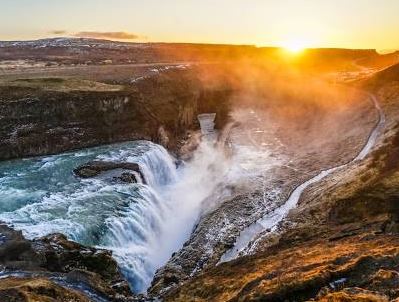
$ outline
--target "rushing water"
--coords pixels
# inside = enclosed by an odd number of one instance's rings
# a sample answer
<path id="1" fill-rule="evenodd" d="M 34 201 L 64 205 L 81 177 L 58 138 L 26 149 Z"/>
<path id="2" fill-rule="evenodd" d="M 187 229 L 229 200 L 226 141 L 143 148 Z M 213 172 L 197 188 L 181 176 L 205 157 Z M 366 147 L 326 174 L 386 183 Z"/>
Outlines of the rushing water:
<path id="1" fill-rule="evenodd" d="M 103 247 L 112 250 L 122 270 L 127 277 L 135 291 L 144 291 L 149 284 L 155 271 L 176 247 L 175 245 L 161 252 L 157 251 L 162 246 L 159 238 L 163 235 L 165 216 L 169 215 L 174 205 L 161 192 L 167 192 L 167 188 L 175 183 L 178 176 L 174 160 L 164 148 L 149 142 L 139 141 L 92 148 L 52 156 L 4 162 L 0 164 L 0 219 L 23 231 L 27 237 L 32 238 L 56 232 L 64 233 L 71 239 L 84 244 Z M 139 163 L 148 184 L 118 184 L 99 178 L 82 180 L 73 175 L 73 168 L 94 159 L 134 162 Z M 157 257 L 153 256 L 154 250 L 158 253 Z"/>
<path id="2" fill-rule="evenodd" d="M 228 159 L 222 150 L 205 141 L 200 144 L 191 161 L 176 168 L 175 161 L 163 147 L 147 141 L 137 141 L 85 149 L 52 156 L 10 161 L 0 163 L 0 221 L 4 221 L 18 229 L 22 230 L 29 239 L 57 232 L 65 234 L 71 239 L 86 245 L 97 246 L 111 250 L 121 269 L 135 292 L 144 292 L 148 287 L 157 269 L 166 263 L 172 253 L 178 250 L 189 237 L 200 215 L 202 202 L 211 199 L 218 200 L 217 192 L 223 196 L 223 191 L 215 190 L 223 185 L 245 185 L 249 187 L 262 185 L 269 169 L 279 163 L 279 159 L 272 158 L 268 151 L 266 130 L 260 127 L 261 119 L 255 115 L 244 131 L 233 132 L 230 136 L 234 143 L 232 157 Z M 303 190 L 339 168 L 337 167 L 323 172 L 298 187 L 285 204 L 266 215 L 241 233 L 234 248 L 225 254 L 221 260 L 227 261 L 238 256 L 259 233 L 268 228 L 273 229 L 297 203 Z M 146 180 L 146 184 L 140 183 L 124 184 L 113 182 L 105 177 L 98 177 L 91 179 L 80 179 L 73 174 L 73 170 L 78 166 L 94 159 L 99 160 L 131 162 L 138 163 Z M 383 114 L 376 101 L 372 98 L 380 114 L 380 123 L 371 134 L 367 143 L 356 159 L 362 159 L 371 149 L 384 122 Z M 257 134 L 261 134 L 257 142 Z"/>
<path id="3" fill-rule="evenodd" d="M 259 127 L 260 119 L 257 123 L 248 125 L 243 133 L 235 131 L 231 135 L 234 145 L 232 157 L 226 155 L 224 148 L 217 144 L 212 143 L 216 135 L 213 129 L 214 113 L 201 116 L 204 133 L 204 138 L 190 160 L 176 168 L 175 161 L 163 147 L 147 141 L 130 142 L 92 148 L 50 156 L 16 160 L 0 163 L 0 219 L 20 230 L 29 238 L 35 238 L 49 234 L 59 232 L 80 243 L 111 250 L 121 269 L 135 292 L 145 292 L 149 286 L 157 269 L 164 265 L 175 251 L 179 250 L 188 239 L 203 210 L 202 206 L 204 201 L 211 208 L 229 194 L 232 187 L 251 187 L 263 181 L 261 176 L 279 160 L 271 157 L 267 146 L 262 140 L 259 146 L 247 132 L 262 132 Z M 73 174 L 74 168 L 93 160 L 119 161 L 138 163 L 147 183 L 123 184 L 109 181 L 113 174 L 108 172 L 91 179 L 80 179 Z"/>
<path id="4" fill-rule="evenodd" d="M 189 237 L 198 219 L 201 209 L 201 204 L 224 180 L 229 168 L 224 152 L 218 152 L 214 145 L 206 141 L 202 142 L 189 163 L 183 164 L 177 169 L 174 160 L 163 147 L 147 141 L 138 141 L 92 148 L 52 156 L 18 160 L 0 163 L 0 219 L 20 230 L 30 239 L 52 233 L 59 232 L 78 242 L 111 250 L 121 269 L 135 292 L 146 292 L 157 269 L 166 263 L 172 253 L 178 250 Z M 139 163 L 147 184 L 140 183 L 124 184 L 112 182 L 108 174 L 90 179 L 81 179 L 72 174 L 75 168 L 91 160 L 121 161 Z"/>

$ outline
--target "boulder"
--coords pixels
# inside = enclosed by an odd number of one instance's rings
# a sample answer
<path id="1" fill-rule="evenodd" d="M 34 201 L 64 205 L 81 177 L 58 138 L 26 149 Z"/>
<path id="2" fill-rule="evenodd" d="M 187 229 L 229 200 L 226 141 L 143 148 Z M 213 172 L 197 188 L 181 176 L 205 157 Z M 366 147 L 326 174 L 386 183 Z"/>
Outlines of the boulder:
<path id="1" fill-rule="evenodd" d="M 4 224 L 0 224 L 0 265 L 6 268 L 14 270 L 21 270 L 39 268 L 42 263 L 42 259 L 40 255 L 33 249 L 30 241 L 24 238 L 21 231 L 16 231 Z"/>
<path id="2" fill-rule="evenodd" d="M 53 234 L 30 241 L 25 238 L 20 231 L 16 231 L 4 224 L 0 224 L 0 265 L 3 269 L 0 281 L 0 301 L 90 301 L 85 294 L 68 288 L 74 285 L 83 285 L 91 291 L 112 301 L 130 301 L 133 297 L 128 284 L 120 272 L 117 263 L 113 258 L 111 251 L 81 245 L 81 244 L 68 240 L 64 234 Z M 55 280 L 64 280 L 69 286 L 55 282 Z M 39 300 L 31 300 L 35 297 Z M 18 277 L 12 274 L 17 273 Z M 9 300 L 3 297 L 10 297 Z"/>
<path id="3" fill-rule="evenodd" d="M 125 183 L 137 183 L 137 180 L 135 175 L 131 173 L 125 172 L 120 175 L 121 176 L 115 177 L 115 180 Z"/>
<path id="4" fill-rule="evenodd" d="M 116 170 L 126 170 L 133 171 L 139 174 L 144 184 L 146 184 L 146 181 L 144 175 L 141 170 L 139 165 L 136 163 L 123 162 L 101 161 L 92 161 L 78 167 L 74 170 L 74 174 L 82 178 L 90 178 L 98 176 L 105 172 Z M 123 182 L 129 182 L 127 183 L 137 182 L 136 176 L 132 173 L 127 173 L 129 172 L 123 171 L 119 176 L 113 177 Z"/>
<path id="5" fill-rule="evenodd" d="M 84 246 L 75 242 L 68 240 L 64 234 L 52 234 L 33 241 L 33 245 L 38 254 L 41 254 L 45 260 L 43 266 L 50 271 L 59 272 L 69 272 L 75 269 L 81 269 L 98 274 L 106 280 L 112 281 L 114 279 L 120 277 L 116 261 L 112 258 L 112 254 L 110 251 Z"/>

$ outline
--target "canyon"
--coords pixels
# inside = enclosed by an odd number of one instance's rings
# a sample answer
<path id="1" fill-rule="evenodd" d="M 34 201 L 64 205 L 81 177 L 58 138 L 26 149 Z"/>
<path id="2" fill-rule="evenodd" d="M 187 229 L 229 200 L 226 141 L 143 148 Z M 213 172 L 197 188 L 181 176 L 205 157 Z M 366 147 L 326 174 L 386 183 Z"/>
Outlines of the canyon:
<path id="1" fill-rule="evenodd" d="M 14 301 L 155 301 L 341 301 L 393 301 L 399 297 L 397 223 L 399 135 L 399 68 L 393 55 L 378 55 L 374 50 L 310 50 L 302 60 L 282 58 L 279 49 L 231 46 L 181 45 L 150 45 L 141 62 L 127 62 L 145 45 L 80 39 L 1 44 L 4 65 L 0 77 L 0 234 L 0 297 Z M 201 119 L 204 113 L 215 117 L 215 131 Z M 85 54 L 72 63 L 66 49 Z M 31 64 L 12 65 L 29 57 Z M 97 60 L 109 60 L 103 66 Z M 47 50 L 38 53 L 39 46 Z M 9 50 L 16 50 L 14 58 Z"/>

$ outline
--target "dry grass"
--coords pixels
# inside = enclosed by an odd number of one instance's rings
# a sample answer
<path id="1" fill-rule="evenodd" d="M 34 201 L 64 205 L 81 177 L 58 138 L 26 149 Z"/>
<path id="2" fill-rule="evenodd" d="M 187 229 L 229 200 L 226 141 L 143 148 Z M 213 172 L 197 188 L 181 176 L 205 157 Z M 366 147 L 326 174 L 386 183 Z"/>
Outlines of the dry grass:
<path id="1" fill-rule="evenodd" d="M 10 301 L 33 302 L 59 302 L 63 301 L 67 302 L 89 302 L 90 300 L 85 296 L 73 290 L 64 288 L 47 279 L 41 278 L 15 278 L 11 277 L 0 280 L 0 301 Z"/>
<path id="2" fill-rule="evenodd" d="M 351 288 L 341 291 L 337 292 L 328 294 L 317 301 L 324 302 L 388 302 L 389 300 L 387 296 L 376 293 L 371 291 L 365 290 L 358 288 Z"/>
<path id="3" fill-rule="evenodd" d="M 93 81 L 70 78 L 26 78 L 28 79 L 6 80 L 0 80 L 0 86 L 6 86 L 41 89 L 47 91 L 69 92 L 74 91 L 91 91 L 102 92 L 121 91 L 124 87 L 120 85 L 112 85 Z"/>

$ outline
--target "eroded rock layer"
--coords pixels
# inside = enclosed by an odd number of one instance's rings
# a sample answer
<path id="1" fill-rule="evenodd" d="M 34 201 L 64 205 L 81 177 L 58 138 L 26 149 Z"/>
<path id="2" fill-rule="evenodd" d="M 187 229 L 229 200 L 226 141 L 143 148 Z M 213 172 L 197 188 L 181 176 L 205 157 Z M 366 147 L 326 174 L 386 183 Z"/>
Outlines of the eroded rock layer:
<path id="1" fill-rule="evenodd" d="M 58 78 L 21 79 L 0 82 L 0 160 L 22 157 L 58 153 L 67 150 L 128 140 L 145 139 L 158 142 L 174 151 L 178 150 L 178 146 L 189 130 L 198 129 L 197 114 L 208 111 L 217 113 L 219 126 L 225 123 L 228 113 L 228 104 L 231 88 L 222 83 L 209 85 L 200 80 L 200 76 L 196 70 L 166 70 L 124 85 L 105 84 L 93 81 Z"/>

